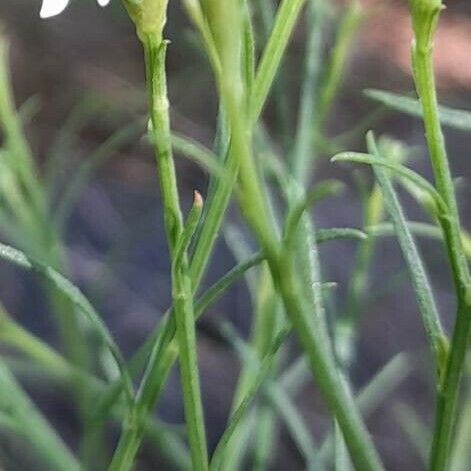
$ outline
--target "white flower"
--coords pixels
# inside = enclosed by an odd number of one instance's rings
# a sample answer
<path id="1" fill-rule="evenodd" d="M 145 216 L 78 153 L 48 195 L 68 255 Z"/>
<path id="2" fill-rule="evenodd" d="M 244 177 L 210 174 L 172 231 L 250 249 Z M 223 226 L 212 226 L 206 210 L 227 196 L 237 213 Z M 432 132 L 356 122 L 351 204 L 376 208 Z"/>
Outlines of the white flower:
<path id="1" fill-rule="evenodd" d="M 68 5 L 70 0 L 43 0 L 42 5 L 40 12 L 40 18 L 48 18 L 60 14 Z M 97 3 L 102 7 L 106 6 L 111 0 L 97 0 Z"/>

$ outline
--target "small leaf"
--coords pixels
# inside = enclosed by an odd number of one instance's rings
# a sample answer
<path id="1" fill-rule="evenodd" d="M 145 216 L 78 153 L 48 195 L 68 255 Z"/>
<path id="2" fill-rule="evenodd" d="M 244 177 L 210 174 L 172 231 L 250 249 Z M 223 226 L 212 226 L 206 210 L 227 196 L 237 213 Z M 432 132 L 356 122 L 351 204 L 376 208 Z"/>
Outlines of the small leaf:
<path id="1" fill-rule="evenodd" d="M 325 198 L 338 195 L 344 189 L 344 184 L 337 180 L 327 180 L 317 184 L 308 194 L 291 209 L 286 219 L 285 230 L 284 229 L 285 235 L 284 236 L 287 247 L 294 243 L 294 240 L 299 223 L 304 212 Z"/>
<path id="2" fill-rule="evenodd" d="M 179 134 L 173 133 L 171 137 L 173 149 L 196 163 L 206 170 L 219 176 L 223 174 L 225 170 L 216 156 L 211 151 L 195 140 Z"/>
<path id="3" fill-rule="evenodd" d="M 342 152 L 331 159 L 332 162 L 352 162 L 383 167 L 394 172 L 410 181 L 429 194 L 433 199 L 437 207 L 437 210 L 442 214 L 446 214 L 448 211 L 446 205 L 441 196 L 433 186 L 419 174 L 400 164 L 379 158 L 370 154 L 353 152 Z"/>
<path id="4" fill-rule="evenodd" d="M 327 229 L 320 229 L 316 231 L 315 235 L 316 241 L 318 244 L 329 241 L 336 240 L 347 239 L 364 240 L 368 238 L 368 234 L 360 230 L 352 228 L 331 228 Z"/>
<path id="5" fill-rule="evenodd" d="M 441 240 L 443 239 L 443 234 L 441 228 L 432 224 L 415 221 L 407 221 L 407 225 L 412 234 L 419 236 Z M 387 222 L 366 227 L 365 230 L 368 235 L 374 237 L 394 236 L 397 234 L 393 223 Z"/>
<path id="6" fill-rule="evenodd" d="M 383 194 L 386 208 L 393 221 L 399 244 L 406 262 L 419 307 L 422 318 L 439 374 L 441 373 L 443 356 L 446 355 L 448 341 L 442 326 L 438 310 L 423 262 L 407 223 L 407 221 L 396 193 L 387 173 L 376 163 L 384 160 L 379 156 L 373 134 L 368 133 L 368 149 L 373 155 L 375 177 Z"/>
<path id="7" fill-rule="evenodd" d="M 415 117 L 422 118 L 423 114 L 422 107 L 419 100 L 396 94 L 380 90 L 370 89 L 363 91 L 367 97 L 375 101 L 379 102 L 392 109 Z M 444 126 L 448 126 L 463 131 L 471 131 L 471 111 L 459 110 L 441 106 L 439 108 L 439 115 L 440 121 Z"/>

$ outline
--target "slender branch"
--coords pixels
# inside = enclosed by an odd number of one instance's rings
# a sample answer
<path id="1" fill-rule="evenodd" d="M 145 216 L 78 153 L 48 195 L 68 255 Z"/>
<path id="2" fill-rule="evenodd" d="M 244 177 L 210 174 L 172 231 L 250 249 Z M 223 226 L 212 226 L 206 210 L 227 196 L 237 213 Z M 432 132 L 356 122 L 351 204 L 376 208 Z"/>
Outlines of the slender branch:
<path id="1" fill-rule="evenodd" d="M 449 458 L 453 435 L 459 391 L 465 356 L 471 329 L 471 284 L 469 271 L 461 237 L 461 230 L 453 181 L 451 176 L 445 144 L 440 122 L 433 67 L 433 41 L 440 13 L 443 7 L 441 0 L 430 0 L 426 1 L 412 0 L 411 5 L 411 14 L 415 37 L 412 52 L 412 58 L 416 88 L 421 102 L 428 146 L 437 188 L 447 207 L 447 213 L 439 216 L 450 263 L 457 297 L 457 315 L 449 354 L 445 372 L 439 382 L 434 435 L 431 453 L 431 470 L 436 471 L 443 471 L 448 468 Z"/>
<path id="2" fill-rule="evenodd" d="M 319 319 L 313 322 L 309 307 L 298 284 L 293 259 L 293 253 L 282 246 L 277 239 L 275 230 L 269 218 L 269 212 L 251 150 L 250 134 L 244 124 L 243 99 L 238 88 L 239 82 L 230 70 L 223 70 L 221 85 L 221 92 L 229 120 L 234 151 L 238 157 L 240 169 L 240 186 L 239 203 L 246 219 L 251 227 L 265 253 L 273 279 L 280 292 L 287 314 L 310 361 L 312 372 L 331 411 L 338 421 L 343 433 L 353 460 L 358 469 L 371 471 L 383 469 L 351 394 L 345 382 L 340 376 L 331 348 L 325 345 L 324 327 Z"/>
<path id="3" fill-rule="evenodd" d="M 197 357 L 197 348 L 192 287 L 188 266 L 187 249 L 200 218 L 203 202 L 199 193 L 195 192 L 194 204 L 179 240 L 174 255 L 172 271 L 172 294 L 176 323 L 177 342 L 178 342 L 182 386 L 186 421 L 194 471 L 204 471 L 208 469 L 208 461 L 203 409 L 201 396 Z"/>
<path id="4" fill-rule="evenodd" d="M 159 179 L 164 209 L 164 219 L 171 258 L 173 258 L 178 242 L 183 231 L 183 220 L 180 208 L 177 183 L 172 151 L 165 68 L 166 49 L 167 43 L 163 41 L 161 35 L 151 34 L 143 34 L 137 23 L 139 36 L 143 44 L 145 56 L 146 71 L 153 142 L 155 147 L 157 165 L 159 170 Z M 142 440 L 146 418 L 154 404 L 153 395 L 146 394 L 145 385 L 141 384 L 135 403 L 123 425 L 123 432 L 109 469 L 115 471 L 122 471 L 131 469 L 136 454 Z"/>

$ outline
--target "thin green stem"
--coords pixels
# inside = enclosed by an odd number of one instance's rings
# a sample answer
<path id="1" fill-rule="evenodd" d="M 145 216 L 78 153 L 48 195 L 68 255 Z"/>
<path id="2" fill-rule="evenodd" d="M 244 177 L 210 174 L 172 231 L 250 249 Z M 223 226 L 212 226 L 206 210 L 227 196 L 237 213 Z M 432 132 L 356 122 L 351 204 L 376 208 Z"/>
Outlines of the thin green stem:
<path id="1" fill-rule="evenodd" d="M 175 168 L 173 158 L 169 114 L 169 105 L 167 91 L 165 66 L 167 42 L 152 36 L 147 36 L 143 42 L 146 67 L 146 80 L 148 87 L 149 103 L 153 137 L 156 153 L 156 162 L 158 167 L 159 181 L 162 194 L 165 228 L 170 251 L 172 254 L 182 230 L 183 220 L 180 208 Z"/>
<path id="2" fill-rule="evenodd" d="M 336 418 L 341 428 L 353 462 L 358 470 L 379 470 L 383 469 L 378 457 L 371 443 L 368 433 L 358 412 L 357 407 L 345 382 L 340 375 L 331 352 L 320 344 L 317 335 L 317 329 L 313 328 L 310 311 L 305 306 L 300 298 L 298 288 L 295 283 L 296 277 L 291 261 L 288 256 L 281 266 L 276 265 L 273 267 L 286 309 L 291 321 L 310 363 L 311 369 L 318 385 L 332 413 Z"/>
<path id="3" fill-rule="evenodd" d="M 289 98 L 286 93 L 286 74 L 281 66 L 273 85 L 273 90 L 274 104 L 276 111 L 278 133 L 280 137 L 280 141 L 287 149 L 291 138 L 291 114 L 289 104 Z M 273 25 L 276 11 L 275 6 L 271 0 L 259 0 L 256 2 L 260 20 L 261 36 L 264 41 L 268 41 L 270 36 L 270 31 Z"/>
<path id="4" fill-rule="evenodd" d="M 238 173 L 238 160 L 230 145 L 223 175 L 217 181 L 214 193 L 205 216 L 203 225 L 201 229 L 190 264 L 190 271 L 194 293 L 198 288 L 208 263 L 236 182 Z M 285 0 L 283 14 L 279 11 L 269 42 L 270 54 L 264 53 L 264 66 L 258 68 L 255 81 L 259 90 L 268 88 L 267 92 L 262 94 L 253 102 L 252 114 L 256 120 L 262 110 L 275 76 L 301 8 L 288 5 L 300 2 L 297 0 Z M 163 323 L 161 342 L 156 347 L 148 365 L 148 380 L 143 388 L 149 396 L 154 398 L 154 403 L 161 390 L 167 376 L 162 373 L 169 372 L 178 354 L 174 343 L 170 346 L 175 328 L 174 319 L 170 318 L 168 322 Z M 200 24 L 201 20 L 197 14 L 198 26 L 205 40 L 206 47 L 210 49 L 209 53 L 214 56 L 214 45 L 207 32 L 207 28 Z M 217 57 L 212 57 L 212 63 L 216 70 L 219 66 Z M 165 351 L 168 347 L 169 351 Z"/>
<path id="5" fill-rule="evenodd" d="M 193 467 L 194 471 L 204 471 L 208 469 L 208 461 L 203 409 L 200 387 L 197 356 L 197 348 L 192 287 L 188 266 L 187 250 L 190 242 L 200 218 L 203 204 L 201 196 L 196 191 L 194 204 L 179 240 L 175 251 L 172 272 L 172 295 L 176 324 L 177 341 L 179 353 L 181 376 L 186 423 L 190 445 Z"/>
<path id="6" fill-rule="evenodd" d="M 434 433 L 431 452 L 431 462 L 430 467 L 431 471 L 446 471 L 448 467 L 454 434 L 458 400 L 461 380 L 466 353 L 469 342 L 471 327 L 471 305 L 462 304 L 458 308 L 457 318 L 454 329 L 446 372 L 442 381 L 442 385 L 438 389 L 438 394 Z"/>
<path id="7" fill-rule="evenodd" d="M 465 356 L 471 329 L 471 284 L 469 271 L 461 237 L 461 230 L 454 186 L 451 174 L 443 135 L 440 122 L 433 66 L 433 41 L 442 5 L 441 0 L 425 2 L 416 0 L 411 2 L 411 14 L 415 37 L 412 53 L 412 58 L 416 88 L 421 101 L 427 142 L 437 188 L 447 207 L 447 213 L 439 216 L 453 276 L 457 298 L 457 315 L 445 373 L 439 381 L 434 436 L 431 453 L 431 470 L 436 471 L 447 470 L 453 437 L 459 391 Z"/>
<path id="8" fill-rule="evenodd" d="M 463 253 L 459 218 L 453 180 L 451 174 L 443 135 L 439 118 L 438 104 L 434 78 L 432 48 L 421 47 L 417 44 L 413 51 L 414 72 L 417 90 L 420 97 L 423 109 L 426 137 L 437 189 L 447 207 L 448 214 L 443 214 L 440 220 L 444 233 L 446 244 L 454 278 L 455 286 L 458 296 L 463 296 L 461 292 L 469 282 L 468 268 Z"/>
<path id="9" fill-rule="evenodd" d="M 163 202 L 165 227 L 170 251 L 172 259 L 183 230 L 183 220 L 179 200 L 175 168 L 173 159 L 166 80 L 165 63 L 167 43 L 155 35 L 146 35 L 141 37 L 144 49 L 150 113 L 152 128 L 152 136 L 155 147 L 157 165 L 159 170 L 159 179 Z M 123 471 L 131 468 L 142 439 L 146 419 L 154 404 L 153 395 L 146 394 L 145 385 L 141 385 L 135 403 L 123 425 L 123 432 L 109 469 L 115 471 Z M 185 310 L 189 301 L 185 298 L 184 303 Z M 173 283 L 178 282 L 182 280 L 174 278 Z M 182 306 L 181 299 L 177 299 L 177 303 Z M 184 273 L 180 273 L 183 278 Z"/>
<path id="10" fill-rule="evenodd" d="M 365 470 L 381 470 L 382 466 L 348 388 L 338 372 L 336 363 L 331 350 L 325 343 L 326 338 L 322 334 L 325 326 L 318 321 L 313 323 L 309 306 L 296 282 L 297 278 L 291 250 L 284 253 L 276 237 L 276 233 L 268 216 L 269 212 L 256 167 L 251 152 L 250 135 L 243 123 L 242 98 L 237 95 L 237 80 L 233 77 L 229 78 L 223 73 L 223 77 L 221 90 L 230 123 L 233 148 L 239 160 L 240 170 L 240 187 L 239 202 L 244 215 L 255 234 L 266 255 L 272 276 L 280 292 L 287 314 L 310 361 L 311 368 L 321 391 L 331 411 L 338 421 L 357 469 Z"/>

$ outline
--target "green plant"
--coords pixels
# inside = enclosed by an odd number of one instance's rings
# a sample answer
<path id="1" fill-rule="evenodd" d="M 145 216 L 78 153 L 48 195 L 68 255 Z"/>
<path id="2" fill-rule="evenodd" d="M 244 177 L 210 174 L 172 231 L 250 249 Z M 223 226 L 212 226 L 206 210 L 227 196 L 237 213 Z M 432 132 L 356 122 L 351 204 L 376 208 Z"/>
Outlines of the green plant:
<path id="1" fill-rule="evenodd" d="M 45 180 L 40 176 L 14 106 L 8 78 L 4 40 L 0 38 L 0 120 L 5 138 L 1 152 L 1 219 L 10 242 L 22 250 L 0 243 L 0 258 L 40 277 L 53 303 L 66 349 L 63 355 L 20 326 L 3 307 L 0 311 L 0 342 L 18 351 L 50 377 L 84 393 L 76 395 L 84 422 L 84 456 L 75 457 L 14 379 L 10 370 L 20 365 L 8 356 L 0 365 L 0 427 L 27 440 L 46 465 L 62 471 L 96 466 L 97 451 L 105 439 L 96 440 L 108 422 L 121 423 L 120 439 L 108 462 L 97 465 L 115 471 L 132 470 L 144 437 L 155 441 L 178 469 L 211 470 L 242 470 L 251 458 L 254 469 L 267 470 L 274 458 L 278 424 L 283 424 L 309 470 L 335 468 L 379 471 L 384 467 L 364 421 L 415 368 L 410 353 L 399 353 L 357 392 L 350 378 L 362 316 L 368 304 L 369 273 L 378 236 L 397 237 L 430 346 L 436 374 L 437 406 L 430 461 L 431 470 L 465 469 L 469 427 L 463 417 L 454 433 L 460 385 L 471 324 L 470 237 L 461 226 L 440 122 L 469 132 L 470 113 L 438 107 L 432 63 L 433 41 L 442 5 L 440 0 L 411 0 L 410 7 L 415 38 L 412 54 L 418 101 L 377 90 L 366 91 L 368 97 L 394 109 L 423 118 L 435 181 L 434 185 L 406 166 L 409 149 L 393 140 L 368 133 L 366 153 L 339 152 L 331 161 L 372 165 L 376 182 L 370 190 L 363 181 L 363 228 L 316 228 L 311 209 L 321 201 L 339 195 L 345 186 L 333 179 L 310 184 L 324 148 L 342 148 L 357 131 L 331 139 L 324 127 L 341 84 L 351 42 L 364 14 L 358 2 L 351 0 L 338 21 L 326 0 L 282 0 L 276 8 L 268 0 L 184 0 L 183 4 L 209 62 L 213 74 L 219 109 L 214 149 L 172 132 L 165 60 L 169 44 L 164 35 L 169 0 L 123 0 L 143 49 L 148 109 L 148 140 L 155 153 L 171 269 L 171 306 L 133 357 L 127 362 L 98 312 L 79 289 L 68 281 L 62 230 L 76 198 L 92 173 L 112 151 L 142 131 L 142 123 L 132 124 L 111 137 L 80 167 L 56 211 L 50 209 Z M 250 340 L 244 341 L 230 324 L 220 323 L 221 333 L 240 358 L 242 366 L 226 428 L 211 456 L 207 446 L 204 404 L 200 385 L 196 322 L 205 310 L 245 275 L 253 311 Z M 456 323 L 451 339 L 444 330 L 430 281 L 414 236 L 430 237 L 444 243 L 452 271 L 457 303 Z M 295 127 L 286 118 L 283 57 L 303 8 L 307 11 L 304 71 Z M 345 299 L 338 312 L 332 306 L 334 283 L 325 282 L 318 246 L 342 238 L 359 244 Z M 230 227 L 225 234 L 239 263 L 201 294 L 201 286 L 232 197 L 257 244 L 258 252 L 247 250 L 249 244 L 239 228 Z M 295 395 L 312 377 L 325 402 L 332 424 L 321 442 L 316 443 L 296 406 Z M 153 417 L 153 411 L 178 359 L 185 418 L 185 437 Z M 173 155 L 178 152 L 205 168 L 211 174 L 206 199 L 196 190 L 188 217 L 184 218 Z M 408 221 L 395 188 L 399 183 L 423 206 L 432 223 Z M 406 432 L 424 456 L 424 425 L 401 403 L 396 409 Z M 89 363 L 89 334 L 98 338 L 107 354 L 108 375 Z M 281 135 L 277 141 L 260 120 L 269 99 L 275 102 Z M 300 346 L 299 358 L 289 365 L 287 343 L 294 337 Z M 321 47 L 330 22 L 335 28 L 332 50 L 326 53 Z M 469 416 L 470 404 L 465 404 L 465 417 Z"/>

